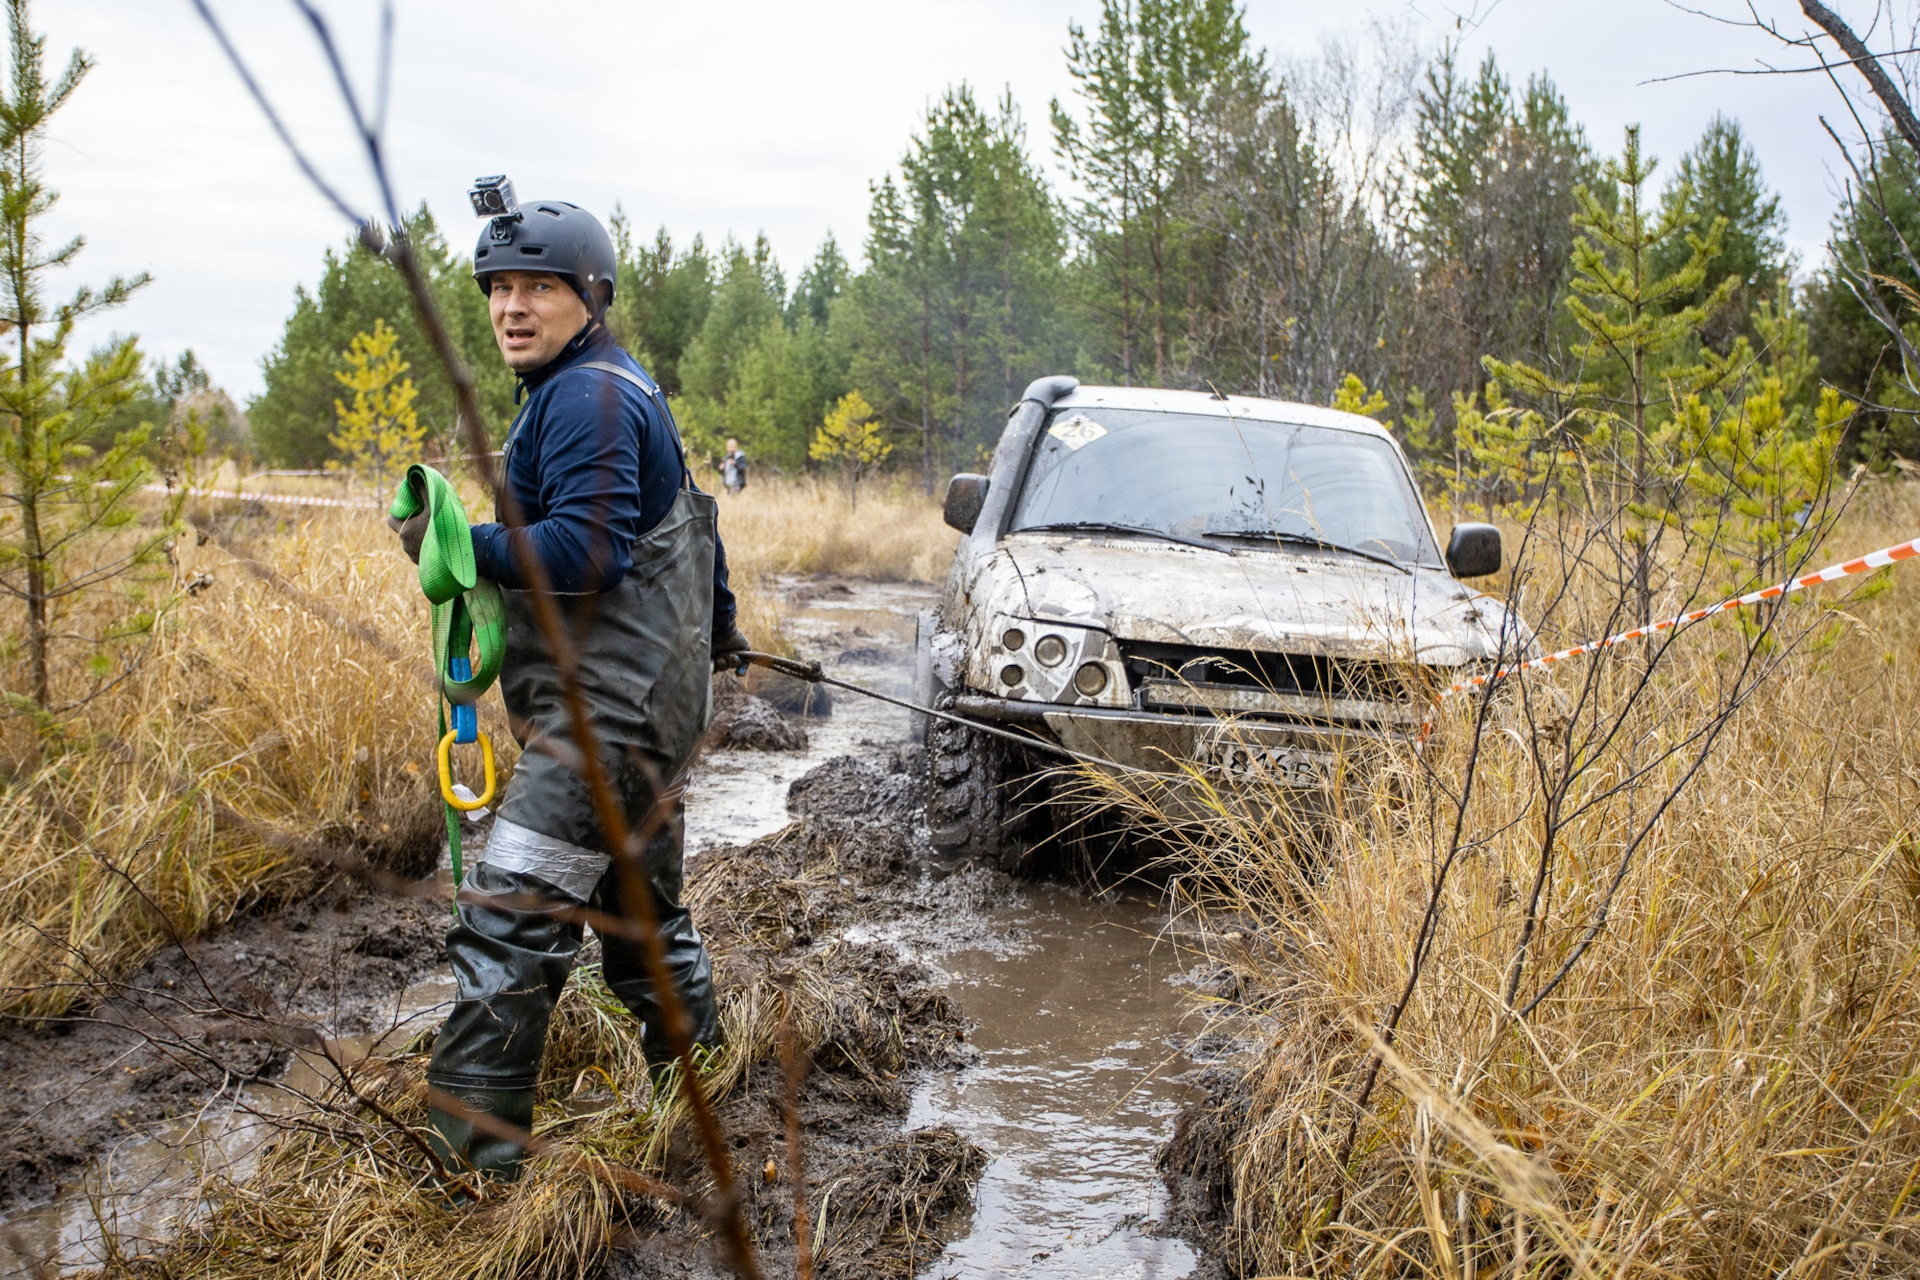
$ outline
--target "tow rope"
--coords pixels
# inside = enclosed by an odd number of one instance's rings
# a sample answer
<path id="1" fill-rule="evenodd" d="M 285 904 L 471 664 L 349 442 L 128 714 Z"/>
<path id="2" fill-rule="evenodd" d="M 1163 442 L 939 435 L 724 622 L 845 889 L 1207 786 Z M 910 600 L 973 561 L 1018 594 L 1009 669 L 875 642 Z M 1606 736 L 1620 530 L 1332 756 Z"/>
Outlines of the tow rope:
<path id="1" fill-rule="evenodd" d="M 452 871 L 457 886 L 463 878 L 459 816 L 491 804 L 497 784 L 493 745 L 478 726 L 476 703 L 499 675 L 505 648 L 505 605 L 497 584 L 478 577 L 468 519 L 462 501 L 447 478 L 429 465 L 410 465 L 396 490 L 388 515 L 402 522 L 426 511 L 429 523 L 420 550 L 417 576 L 422 593 L 432 606 L 433 661 L 438 684 L 436 765 L 445 811 Z M 452 746 L 477 742 L 481 750 L 484 788 L 477 797 L 452 779 L 450 754 Z"/>
<path id="2" fill-rule="evenodd" d="M 1432 704 L 1415 740 L 1416 751 L 1425 748 L 1441 706 L 1447 698 L 1529 672 L 1548 669 L 1562 662 L 1670 630 L 1679 630 L 1718 614 L 1920 557 L 1920 538 L 1915 538 L 1803 575 L 1668 618 L 1652 621 L 1630 630 L 1468 677 L 1433 695 Z M 1081 753 L 1032 735 L 1021 734 L 891 696 L 825 675 L 820 662 L 807 662 L 751 651 L 738 654 L 740 673 L 751 663 L 803 681 L 828 685 L 963 726 L 974 731 L 1092 765 L 1129 772 L 1148 773 L 1156 772 Z"/>

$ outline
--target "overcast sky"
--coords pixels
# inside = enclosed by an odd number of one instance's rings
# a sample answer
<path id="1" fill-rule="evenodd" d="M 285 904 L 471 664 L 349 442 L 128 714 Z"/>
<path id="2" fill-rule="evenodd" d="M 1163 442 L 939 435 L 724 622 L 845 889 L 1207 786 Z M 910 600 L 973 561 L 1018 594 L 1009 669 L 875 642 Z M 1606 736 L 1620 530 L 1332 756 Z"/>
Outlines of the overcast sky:
<path id="1" fill-rule="evenodd" d="M 894 164 L 933 95 L 964 79 L 989 99 L 1008 86 L 1026 113 L 1036 151 L 1052 169 L 1046 104 L 1072 91 L 1062 52 L 1069 20 L 1094 21 L 1099 0 L 761 0 L 668 4 L 620 0 L 399 0 L 389 147 L 405 204 L 426 200 L 456 244 L 476 232 L 463 192 L 475 174 L 507 171 L 524 197 L 568 198 L 604 214 L 619 201 L 643 233 L 662 223 L 676 237 L 768 234 L 791 279 L 830 228 L 857 261 L 871 182 Z M 325 247 L 342 241 L 348 227 L 301 178 L 185 0 L 39 0 L 33 10 L 53 63 L 78 44 L 98 65 L 54 125 L 48 176 L 61 195 L 55 229 L 89 238 L 72 283 L 145 269 L 155 280 L 131 305 L 82 331 L 83 345 L 114 331 L 139 333 L 149 352 L 170 356 L 190 346 L 241 399 L 260 390 L 260 360 L 277 339 L 297 285 L 317 279 Z M 1836 158 L 1817 117 L 1844 120 L 1844 107 L 1823 78 L 1710 76 L 1649 84 L 1657 76 L 1786 60 L 1774 41 L 1649 0 L 1499 0 L 1463 27 L 1439 0 L 1248 0 L 1247 22 L 1257 45 L 1298 57 L 1377 18 L 1404 22 L 1426 44 L 1463 30 L 1468 62 L 1492 49 L 1513 79 L 1548 71 L 1599 148 L 1616 152 L 1624 124 L 1643 123 L 1648 148 L 1671 165 L 1717 109 L 1743 121 L 1790 219 L 1790 239 L 1807 266 L 1817 263 L 1838 187 Z M 281 0 L 212 0 L 315 160 L 359 201 L 367 188 L 312 36 Z M 323 0 L 357 73 L 370 71 L 378 10 L 373 0 Z M 1755 0 L 1797 32 L 1806 26 L 1789 0 Z M 1732 16 L 1745 9 L 1734 0 L 1690 0 Z M 1862 21 L 1872 12 L 1861 0 L 1843 0 L 1840 11 Z"/>

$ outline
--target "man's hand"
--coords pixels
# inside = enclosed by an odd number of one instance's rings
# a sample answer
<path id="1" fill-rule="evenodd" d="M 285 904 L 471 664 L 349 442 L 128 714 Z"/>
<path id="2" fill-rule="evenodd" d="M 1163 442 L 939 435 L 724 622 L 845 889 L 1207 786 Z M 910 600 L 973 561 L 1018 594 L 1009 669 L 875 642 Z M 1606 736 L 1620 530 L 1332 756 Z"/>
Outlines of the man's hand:
<path id="1" fill-rule="evenodd" d="M 752 645 L 736 625 L 723 634 L 715 633 L 711 646 L 713 670 L 717 672 L 732 670 L 737 674 L 744 671 L 746 665 L 741 655 L 751 650 Z"/>
<path id="2" fill-rule="evenodd" d="M 429 516 L 427 511 L 423 510 L 414 516 L 402 521 L 390 515 L 387 519 L 389 526 L 398 536 L 403 550 L 411 561 L 417 565 L 428 524 Z"/>

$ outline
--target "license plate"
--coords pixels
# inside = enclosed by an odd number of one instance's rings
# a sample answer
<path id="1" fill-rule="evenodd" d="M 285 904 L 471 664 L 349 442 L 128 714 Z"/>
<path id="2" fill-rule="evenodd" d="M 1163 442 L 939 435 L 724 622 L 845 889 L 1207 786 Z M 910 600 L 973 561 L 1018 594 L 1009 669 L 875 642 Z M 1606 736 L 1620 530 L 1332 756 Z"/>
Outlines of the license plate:
<path id="1" fill-rule="evenodd" d="M 1291 746 L 1240 740 L 1224 734 L 1202 735 L 1197 752 L 1200 763 L 1236 780 L 1273 782 L 1290 786 L 1310 788 L 1325 787 L 1331 782 L 1335 758 L 1332 753 Z"/>

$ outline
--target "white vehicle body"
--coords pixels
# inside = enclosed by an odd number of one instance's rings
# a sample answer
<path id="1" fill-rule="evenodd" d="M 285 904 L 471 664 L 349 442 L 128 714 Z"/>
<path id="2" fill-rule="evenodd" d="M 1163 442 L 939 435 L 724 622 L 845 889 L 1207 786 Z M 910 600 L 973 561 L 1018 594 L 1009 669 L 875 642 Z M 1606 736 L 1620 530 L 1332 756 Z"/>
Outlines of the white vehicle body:
<path id="1" fill-rule="evenodd" d="M 963 530 L 940 605 L 921 621 L 919 693 L 975 720 L 1006 725 L 1119 764 L 1162 771 L 1189 759 L 1310 788 L 1327 784 L 1331 762 L 1354 742 L 1416 732 L 1429 706 L 1418 690 L 1531 646 L 1533 637 L 1499 600 L 1463 584 L 1451 564 L 1476 574 L 1498 569 L 1498 534 L 1487 526 L 1459 526 L 1444 556 L 1403 453 L 1377 422 L 1354 414 L 1292 403 L 1184 392 L 1086 386 L 1059 378 L 1037 381 L 1009 418 L 988 476 L 956 476 L 948 491 L 948 520 Z M 981 737 L 929 724 L 929 826 L 937 844 L 956 852 L 999 853 L 1000 781 Z"/>

